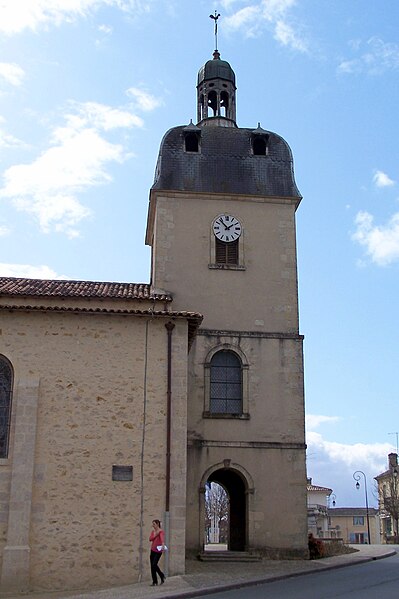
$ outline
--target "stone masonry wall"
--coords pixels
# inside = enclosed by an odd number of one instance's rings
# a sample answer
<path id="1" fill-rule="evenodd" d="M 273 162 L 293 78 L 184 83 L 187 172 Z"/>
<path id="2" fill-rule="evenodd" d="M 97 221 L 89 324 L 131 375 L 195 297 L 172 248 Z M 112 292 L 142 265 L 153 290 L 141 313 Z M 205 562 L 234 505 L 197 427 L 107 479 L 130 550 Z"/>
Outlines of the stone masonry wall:
<path id="1" fill-rule="evenodd" d="M 40 381 L 37 411 L 37 429 L 31 505 L 30 542 L 30 588 L 52 590 L 127 584 L 142 577 L 148 578 L 148 538 L 153 518 L 163 518 L 165 491 L 167 349 L 165 320 L 113 315 L 12 312 L 1 311 L 0 351 L 13 364 L 16 388 L 22 379 L 34 378 Z M 173 334 L 173 348 L 177 352 L 176 375 L 173 379 L 173 396 L 177 435 L 173 443 L 174 461 L 172 475 L 185 482 L 187 322 L 179 320 Z M 4 548 L 11 469 L 16 467 L 13 436 L 9 459 L 0 464 L 0 508 L 1 542 Z M 171 511 L 174 517 L 184 517 L 185 491 L 177 481 Z M 112 465 L 133 465 L 133 482 L 118 482 L 112 480 Z M 177 555 L 184 545 L 184 525 L 177 523 L 176 546 L 172 561 L 176 568 L 184 567 L 184 557 Z M 13 414 L 18 400 L 17 393 L 14 397 Z M 172 538 L 175 521 L 171 519 Z"/>

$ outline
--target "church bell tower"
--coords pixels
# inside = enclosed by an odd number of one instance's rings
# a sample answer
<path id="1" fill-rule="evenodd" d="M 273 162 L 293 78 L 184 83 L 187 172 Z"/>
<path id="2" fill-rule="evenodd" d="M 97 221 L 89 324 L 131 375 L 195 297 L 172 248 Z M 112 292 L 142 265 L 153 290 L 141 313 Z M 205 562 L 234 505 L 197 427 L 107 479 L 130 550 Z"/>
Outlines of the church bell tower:
<path id="1" fill-rule="evenodd" d="M 307 556 L 307 535 L 302 336 L 299 331 L 295 213 L 302 199 L 294 178 L 292 153 L 285 139 L 257 124 L 243 129 L 236 124 L 236 80 L 234 71 L 217 50 L 199 70 L 197 84 L 197 122 L 172 128 L 165 135 L 161 143 L 154 184 L 151 189 L 146 243 L 152 247 L 152 286 L 173 294 L 173 310 L 201 312 L 205 317 L 190 351 L 187 402 L 186 552 L 198 554 L 206 550 L 210 538 L 205 506 L 207 489 L 212 482 L 220 484 L 228 492 L 229 518 L 225 539 L 228 550 L 291 557 Z"/>

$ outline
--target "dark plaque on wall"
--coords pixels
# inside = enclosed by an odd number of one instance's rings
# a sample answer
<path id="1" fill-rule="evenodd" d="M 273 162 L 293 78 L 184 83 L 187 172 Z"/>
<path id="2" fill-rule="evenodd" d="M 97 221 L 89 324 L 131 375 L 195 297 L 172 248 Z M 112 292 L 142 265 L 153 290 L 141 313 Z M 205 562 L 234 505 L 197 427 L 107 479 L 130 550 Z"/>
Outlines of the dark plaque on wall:
<path id="1" fill-rule="evenodd" d="M 112 465 L 112 481 L 133 481 L 133 466 L 129 465 Z"/>

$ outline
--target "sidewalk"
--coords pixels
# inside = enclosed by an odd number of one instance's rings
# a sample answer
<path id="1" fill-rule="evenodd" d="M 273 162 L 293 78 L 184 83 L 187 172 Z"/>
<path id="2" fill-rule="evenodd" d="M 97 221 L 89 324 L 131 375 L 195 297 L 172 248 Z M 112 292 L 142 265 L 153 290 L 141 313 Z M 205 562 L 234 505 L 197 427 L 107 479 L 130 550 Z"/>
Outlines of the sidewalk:
<path id="1" fill-rule="evenodd" d="M 0 596 L 9 599 L 149 599 L 157 598 L 166 599 L 181 599 L 223 590 L 242 587 L 328 569 L 344 567 L 390 556 L 395 554 L 399 546 L 375 545 L 356 545 L 357 552 L 313 561 L 291 560 L 269 560 L 253 563 L 218 563 L 202 562 L 195 560 L 187 560 L 186 575 L 169 577 L 163 586 L 151 587 L 149 581 L 134 584 L 127 586 L 91 591 L 58 592 L 44 593 L 40 592 L 15 596 L 1 594 Z"/>

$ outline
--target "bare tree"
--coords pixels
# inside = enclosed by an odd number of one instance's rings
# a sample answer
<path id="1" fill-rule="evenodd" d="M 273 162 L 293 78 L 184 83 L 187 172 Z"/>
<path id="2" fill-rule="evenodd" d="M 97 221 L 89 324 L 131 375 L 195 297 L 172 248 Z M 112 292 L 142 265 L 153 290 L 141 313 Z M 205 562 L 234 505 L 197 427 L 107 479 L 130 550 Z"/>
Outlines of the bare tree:
<path id="1" fill-rule="evenodd" d="M 222 522 L 227 522 L 229 515 L 229 500 L 227 492 L 220 484 L 213 482 L 206 484 L 205 501 L 206 518 L 209 528 L 220 530 Z"/>
<path id="2" fill-rule="evenodd" d="M 383 508 L 386 513 L 390 515 L 393 521 L 395 542 L 397 542 L 398 538 L 399 505 L 399 491 L 398 474 L 396 468 L 393 468 L 389 474 L 385 478 L 382 488 L 382 496 Z"/>

